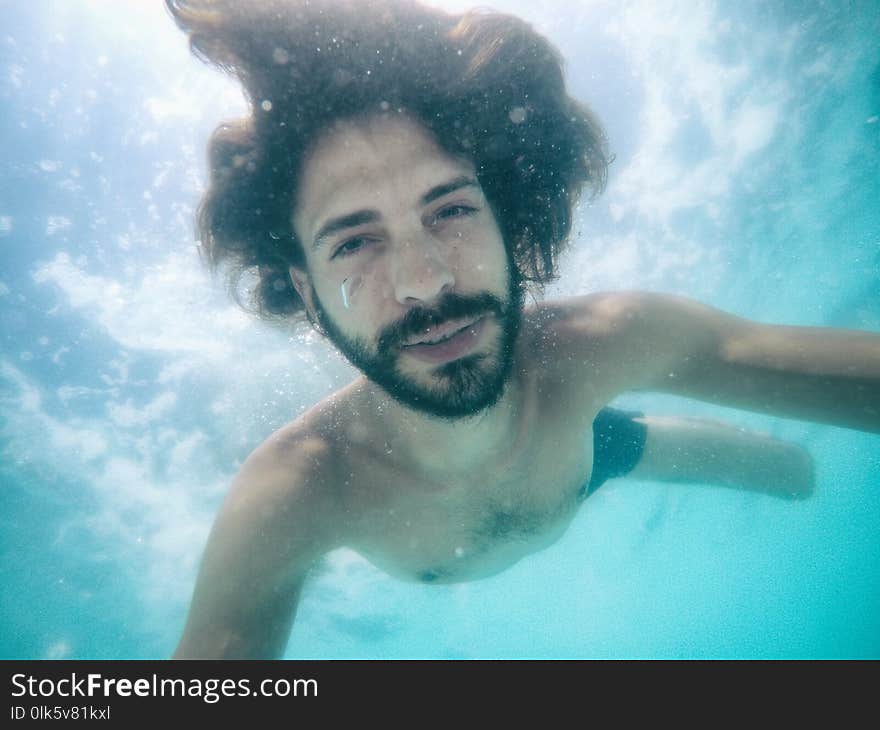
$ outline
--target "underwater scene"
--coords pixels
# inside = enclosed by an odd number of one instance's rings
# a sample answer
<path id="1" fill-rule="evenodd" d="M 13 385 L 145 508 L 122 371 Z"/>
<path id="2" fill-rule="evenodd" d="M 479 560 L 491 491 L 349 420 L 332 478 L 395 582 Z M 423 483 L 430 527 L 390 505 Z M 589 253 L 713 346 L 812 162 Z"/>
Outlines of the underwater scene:
<path id="1" fill-rule="evenodd" d="M 144 659 L 169 657 L 180 639 L 208 532 L 240 464 L 260 442 L 359 375 L 336 349 L 307 326 L 284 331 L 245 313 L 200 260 L 193 220 L 208 179 L 205 146 L 218 122 L 245 115 L 248 105 L 235 81 L 195 59 L 163 3 L 42 0 L 25 3 L 0 1 L 0 121 L 4 154 L 0 169 L 0 544 L 3 556 L 0 657 L 10 659 Z M 614 156 L 603 195 L 578 204 L 557 280 L 546 287 L 545 300 L 605 291 L 640 290 L 681 295 L 756 322 L 880 331 L 880 6 L 875 2 L 705 2 L 498 0 L 489 6 L 524 19 L 560 49 L 569 93 L 597 113 Z M 471 582 L 426 585 L 392 578 L 351 548 L 334 549 L 311 571 L 301 596 L 285 658 L 880 658 L 880 441 L 877 434 L 748 412 L 664 394 L 642 392 L 623 395 L 611 405 L 652 414 L 713 419 L 799 445 L 815 463 L 815 490 L 797 500 L 715 485 L 612 478 L 584 502 L 561 538 L 496 575 Z M 457 0 L 428 3 L 453 13 L 472 7 Z"/>

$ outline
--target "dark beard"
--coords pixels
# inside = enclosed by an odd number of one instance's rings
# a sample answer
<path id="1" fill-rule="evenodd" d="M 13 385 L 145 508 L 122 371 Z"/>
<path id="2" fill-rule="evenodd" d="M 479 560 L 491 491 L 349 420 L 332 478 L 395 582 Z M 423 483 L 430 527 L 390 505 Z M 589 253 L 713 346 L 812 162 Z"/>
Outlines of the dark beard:
<path id="1" fill-rule="evenodd" d="M 488 291 L 472 297 L 451 293 L 443 297 L 435 308 L 428 310 L 420 308 L 410 310 L 401 322 L 384 330 L 380 335 L 374 352 L 363 339 L 348 337 L 341 332 L 315 297 L 318 320 L 330 340 L 350 363 L 401 405 L 436 418 L 451 421 L 474 416 L 495 405 L 502 397 L 513 368 L 515 347 L 521 326 L 525 292 L 516 267 L 510 264 L 507 303 Z M 402 344 L 429 327 L 456 319 L 470 319 L 486 316 L 488 325 L 494 318 L 502 327 L 494 347 L 487 343 L 490 355 L 475 353 L 450 362 L 440 364 L 431 371 L 435 384 L 424 385 L 401 372 L 398 367 Z"/>

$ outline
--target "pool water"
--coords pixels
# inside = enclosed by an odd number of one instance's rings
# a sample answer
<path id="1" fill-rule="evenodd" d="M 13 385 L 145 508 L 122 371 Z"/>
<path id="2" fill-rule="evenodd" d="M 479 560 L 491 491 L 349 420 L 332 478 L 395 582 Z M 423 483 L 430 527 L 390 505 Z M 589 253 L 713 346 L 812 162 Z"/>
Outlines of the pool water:
<path id="1" fill-rule="evenodd" d="M 0 43 L 0 93 L 4 159 L 0 169 L 0 397 L 3 576 L 0 658 L 149 658 L 169 656 L 179 637 L 207 531 L 236 467 L 266 435 L 354 377 L 353 371 L 311 333 L 274 331 L 239 312 L 197 261 L 191 219 L 205 180 L 204 143 L 218 120 L 243 114 L 244 102 L 232 83 L 190 58 L 184 38 L 158 4 L 46 0 L 5 8 Z M 645 289 L 681 294 L 762 322 L 880 330 L 880 13 L 876 3 L 669 3 L 496 2 L 493 6 L 526 17 L 561 47 L 572 92 L 593 106 L 606 126 L 615 156 L 605 196 L 578 211 L 571 245 L 547 299 L 605 289 Z M 817 463 L 817 494 L 799 503 L 716 487 L 612 480 L 586 501 L 568 531 L 556 544 L 488 580 L 450 586 L 398 583 L 347 549 L 329 554 L 305 587 L 287 657 L 572 657 L 877 658 L 880 654 L 880 445 L 877 435 L 763 416 L 655 394 L 632 394 L 618 401 L 654 414 L 718 417 L 804 445 Z"/>

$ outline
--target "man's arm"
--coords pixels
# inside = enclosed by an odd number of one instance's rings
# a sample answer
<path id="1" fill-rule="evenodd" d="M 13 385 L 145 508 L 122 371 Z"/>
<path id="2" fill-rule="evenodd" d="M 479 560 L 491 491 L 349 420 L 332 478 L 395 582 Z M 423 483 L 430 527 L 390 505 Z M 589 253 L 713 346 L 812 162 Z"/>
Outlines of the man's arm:
<path id="1" fill-rule="evenodd" d="M 627 476 L 648 480 L 719 485 L 760 492 L 779 497 L 808 497 L 814 486 L 813 462 L 807 452 L 798 446 L 775 439 L 767 435 L 746 431 L 721 422 L 693 418 L 646 416 L 642 413 L 606 407 L 599 412 L 593 424 L 594 460 L 588 494 L 596 490 L 609 478 Z"/>
<path id="2" fill-rule="evenodd" d="M 320 481 L 309 477 L 304 465 L 308 460 L 308 448 L 279 447 L 267 443 L 255 450 L 243 465 L 214 524 L 205 550 L 184 632 L 173 658 L 277 658 L 283 654 L 290 633 L 301 588 L 310 565 L 332 546 L 327 540 L 328 499 Z"/>
<path id="3" fill-rule="evenodd" d="M 575 353 L 580 352 L 584 363 L 599 363 L 606 367 L 612 395 L 634 389 L 657 390 L 755 411 L 880 433 L 880 334 L 840 329 L 766 325 L 742 319 L 687 299 L 659 294 L 629 292 L 593 295 L 567 300 L 567 332 Z"/>
<path id="4" fill-rule="evenodd" d="M 808 453 L 800 447 L 765 435 L 736 428 L 724 423 L 699 419 L 643 416 L 635 419 L 646 427 L 646 436 L 641 458 L 629 475 L 639 479 L 718 485 L 759 492 L 779 497 L 802 498 L 812 495 L 815 483 L 813 462 Z"/>

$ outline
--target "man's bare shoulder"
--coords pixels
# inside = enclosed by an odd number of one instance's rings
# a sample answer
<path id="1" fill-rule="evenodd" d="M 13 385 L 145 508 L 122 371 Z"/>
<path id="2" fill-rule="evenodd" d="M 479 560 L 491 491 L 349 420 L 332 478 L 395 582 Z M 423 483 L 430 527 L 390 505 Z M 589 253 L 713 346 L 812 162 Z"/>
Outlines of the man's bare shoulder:
<path id="1" fill-rule="evenodd" d="M 632 344 L 637 330 L 632 325 L 639 317 L 644 303 L 639 292 L 624 291 L 595 293 L 541 302 L 533 309 L 526 312 L 526 319 L 533 333 L 534 343 L 527 356 L 541 369 L 545 383 L 551 379 L 561 391 L 559 397 L 585 408 L 603 405 L 621 392 L 628 379 L 622 366 L 638 357 L 638 348 Z"/>
<path id="2" fill-rule="evenodd" d="M 328 474 L 340 456 L 340 433 L 346 431 L 340 424 L 347 424 L 352 418 L 352 414 L 358 411 L 358 401 L 363 389 L 363 379 L 359 379 L 318 402 L 297 418 L 281 427 L 264 440 L 249 456 L 265 468 L 291 469 L 315 478 Z"/>
<path id="3" fill-rule="evenodd" d="M 643 305 L 640 292 L 623 291 L 594 293 L 541 302 L 526 313 L 527 319 L 534 331 L 539 351 L 544 355 L 548 354 L 563 362 L 567 359 L 576 358 L 581 362 L 614 355 L 614 345 L 624 343 L 631 328 L 626 325 L 635 318 Z"/>
<path id="4" fill-rule="evenodd" d="M 313 527 L 332 523 L 336 517 L 338 500 L 331 467 L 334 461 L 332 445 L 317 430 L 310 428 L 307 421 L 295 421 L 275 431 L 252 451 L 241 466 L 233 482 L 228 499 L 246 509 L 275 514 L 282 522 L 304 515 Z"/>
<path id="5" fill-rule="evenodd" d="M 274 470 L 280 473 L 295 472 L 299 476 L 316 476 L 332 459 L 332 443 L 314 424 L 304 420 L 298 419 L 276 430 L 252 451 L 248 458 L 255 468 L 262 470 Z"/>

